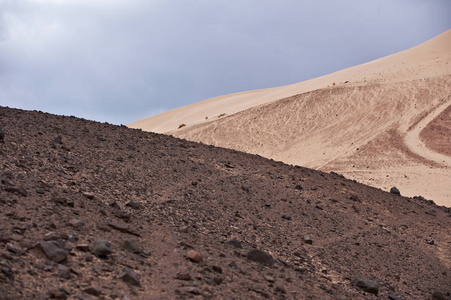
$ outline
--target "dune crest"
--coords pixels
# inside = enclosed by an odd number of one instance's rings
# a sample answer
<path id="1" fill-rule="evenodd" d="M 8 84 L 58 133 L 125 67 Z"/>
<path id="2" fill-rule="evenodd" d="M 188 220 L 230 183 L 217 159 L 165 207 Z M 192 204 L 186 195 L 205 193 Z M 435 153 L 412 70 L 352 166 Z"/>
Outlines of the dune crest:
<path id="1" fill-rule="evenodd" d="M 304 82 L 281 87 L 222 96 L 184 107 L 136 122 L 128 125 L 150 131 L 165 132 L 186 139 L 261 155 L 288 163 L 310 167 L 325 171 L 334 171 L 367 184 L 387 190 L 396 185 L 405 196 L 421 195 L 443 205 L 451 206 L 451 168 L 449 155 L 438 152 L 428 145 L 436 132 L 427 126 L 432 122 L 444 132 L 451 132 L 446 118 L 437 118 L 451 106 L 451 29 L 416 47 L 367 63 Z M 187 125 L 179 128 L 182 123 Z"/>

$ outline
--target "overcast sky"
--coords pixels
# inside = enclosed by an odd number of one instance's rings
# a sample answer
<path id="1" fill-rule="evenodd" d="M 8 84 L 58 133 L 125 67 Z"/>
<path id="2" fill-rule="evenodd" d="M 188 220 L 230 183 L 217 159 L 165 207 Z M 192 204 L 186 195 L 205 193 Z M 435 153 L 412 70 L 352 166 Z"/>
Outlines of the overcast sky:
<path id="1" fill-rule="evenodd" d="M 0 0 L 0 105 L 67 115 L 116 124 L 126 124 L 168 110 L 224 94 L 284 85 L 302 81 L 385 56 L 417 45 L 451 28 L 451 0 L 308 0 L 108 0 Z"/>

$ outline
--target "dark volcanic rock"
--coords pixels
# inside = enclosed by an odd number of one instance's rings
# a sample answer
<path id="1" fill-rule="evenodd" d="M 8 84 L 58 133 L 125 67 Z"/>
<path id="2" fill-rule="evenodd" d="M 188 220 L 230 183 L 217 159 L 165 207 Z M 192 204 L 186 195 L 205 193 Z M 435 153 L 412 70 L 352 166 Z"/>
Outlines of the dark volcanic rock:
<path id="1" fill-rule="evenodd" d="M 437 291 L 436 291 L 432 293 L 432 299 L 437 300 L 446 300 L 446 298 L 441 292 Z"/>
<path id="2" fill-rule="evenodd" d="M 70 268 L 66 266 L 59 264 L 58 267 L 58 273 L 60 278 L 63 279 L 70 279 L 71 277 L 71 275 Z"/>
<path id="3" fill-rule="evenodd" d="M 96 240 L 95 240 L 92 246 L 92 250 L 95 256 L 96 255 L 98 257 L 105 258 L 110 254 L 113 252 L 112 245 L 108 241 L 100 239 Z"/>
<path id="4" fill-rule="evenodd" d="M 91 200 L 95 198 L 95 197 L 94 193 L 88 192 L 83 192 L 82 195 L 88 199 L 89 199 Z"/>
<path id="5" fill-rule="evenodd" d="M 305 235 L 303 238 L 304 243 L 307 244 L 313 244 L 313 240 L 312 239 L 309 235 Z"/>
<path id="6" fill-rule="evenodd" d="M 256 249 L 255 249 L 248 252 L 246 257 L 250 260 L 262 264 L 270 266 L 273 265 L 274 261 L 272 256 L 268 253 L 262 250 Z"/>
<path id="7" fill-rule="evenodd" d="M 400 189 L 395 188 L 397 187 L 393 187 L 390 189 L 390 193 L 396 195 L 400 196 L 401 194 L 399 190 Z"/>
<path id="8" fill-rule="evenodd" d="M 102 293 L 102 291 L 98 288 L 93 287 L 89 287 L 83 290 L 83 291 L 88 294 L 96 296 L 100 296 Z"/>
<path id="9" fill-rule="evenodd" d="M 10 193 L 15 193 L 20 195 L 26 197 L 28 196 L 28 192 L 23 188 L 14 187 L 10 186 L 6 187 L 5 186 L 4 190 Z"/>
<path id="10" fill-rule="evenodd" d="M 379 283 L 375 281 L 365 279 L 361 278 L 356 278 L 355 280 L 354 278 L 353 285 L 354 285 L 362 290 L 373 294 L 378 295 L 379 289 Z"/>
<path id="11" fill-rule="evenodd" d="M 108 226 L 116 230 L 126 233 L 129 231 L 130 227 L 130 226 L 126 224 L 116 223 L 108 223 Z"/>
<path id="12" fill-rule="evenodd" d="M 77 249 L 83 252 L 87 252 L 89 249 L 89 245 L 84 243 L 80 244 L 78 244 L 76 245 L 76 249 Z"/>
<path id="13" fill-rule="evenodd" d="M 57 136 L 53 141 L 54 143 L 63 144 L 62 137 L 63 136 Z"/>
<path id="14" fill-rule="evenodd" d="M 119 278 L 123 281 L 129 284 L 136 286 L 140 286 L 140 276 L 134 273 L 134 272 L 127 268 L 124 268 L 120 274 L 119 273 Z"/>
<path id="15" fill-rule="evenodd" d="M 134 209 L 141 209 L 141 204 L 139 202 L 131 201 L 127 203 L 126 206 L 126 207 L 130 207 Z"/>
<path id="16" fill-rule="evenodd" d="M 394 294 L 393 293 L 389 293 L 389 299 L 392 300 L 402 300 L 402 299 L 398 297 Z"/>
<path id="17" fill-rule="evenodd" d="M 38 244 L 39 248 L 43 251 L 47 258 L 57 263 L 65 261 L 67 257 L 67 254 L 66 250 L 62 249 L 58 243 L 59 242 L 53 241 L 43 241 Z"/>
<path id="18" fill-rule="evenodd" d="M 0 128 L 0 142 L 4 142 L 5 134 L 1 127 Z"/>
<path id="19" fill-rule="evenodd" d="M 192 279 L 191 275 L 188 273 L 184 272 L 180 272 L 174 277 L 179 280 L 188 281 Z"/>
<path id="20" fill-rule="evenodd" d="M 76 219 L 70 219 L 68 223 L 71 227 L 79 229 L 83 226 L 83 221 Z"/>
<path id="21" fill-rule="evenodd" d="M 139 254 L 142 253 L 142 249 L 140 247 L 135 241 L 126 239 L 126 240 L 123 241 L 122 245 L 123 249 L 124 249 L 130 252 L 135 254 Z"/>
<path id="22" fill-rule="evenodd" d="M 234 239 L 232 239 L 228 241 L 227 240 L 226 245 L 230 245 L 236 248 L 240 249 L 244 248 L 242 247 L 242 243 Z"/>

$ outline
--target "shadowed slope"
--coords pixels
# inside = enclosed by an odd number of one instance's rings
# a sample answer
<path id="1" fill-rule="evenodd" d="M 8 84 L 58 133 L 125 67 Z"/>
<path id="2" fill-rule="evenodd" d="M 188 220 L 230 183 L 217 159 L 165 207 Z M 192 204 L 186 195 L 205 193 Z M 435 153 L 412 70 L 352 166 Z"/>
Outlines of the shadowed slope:
<path id="1" fill-rule="evenodd" d="M 195 297 L 210 299 L 386 299 L 392 294 L 403 299 L 429 299 L 432 294 L 449 295 L 451 253 L 450 210 L 423 199 L 411 199 L 394 195 L 347 179 L 341 176 L 289 165 L 232 150 L 212 147 L 167 136 L 74 118 L 4 108 L 0 107 L 0 126 L 6 135 L 0 145 L 0 299 L 97 299 L 185 299 Z M 378 296 L 363 291 L 351 283 L 357 277 L 379 282 Z"/>

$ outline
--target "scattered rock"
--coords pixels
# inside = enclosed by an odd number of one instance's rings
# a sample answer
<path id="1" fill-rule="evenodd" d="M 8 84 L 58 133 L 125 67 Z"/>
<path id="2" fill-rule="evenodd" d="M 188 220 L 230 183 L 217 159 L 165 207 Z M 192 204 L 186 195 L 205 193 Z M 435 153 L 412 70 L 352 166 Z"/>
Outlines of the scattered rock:
<path id="1" fill-rule="evenodd" d="M 92 200 L 93 198 L 94 200 L 95 196 L 93 193 L 89 192 L 83 192 L 82 195 L 88 199 Z"/>
<path id="2" fill-rule="evenodd" d="M 142 253 L 142 249 L 140 247 L 135 241 L 126 239 L 126 240 L 123 241 L 122 245 L 123 249 L 124 249 L 129 252 L 135 254 L 140 254 Z"/>
<path id="3" fill-rule="evenodd" d="M 348 198 L 351 200 L 357 202 L 361 202 L 361 199 L 356 195 L 352 195 Z"/>
<path id="4" fill-rule="evenodd" d="M 265 280 L 267 280 L 267 281 L 272 283 L 275 282 L 275 278 L 274 277 L 270 275 L 266 275 L 265 277 L 264 275 Z"/>
<path id="5" fill-rule="evenodd" d="M 226 245 L 230 245 L 236 248 L 241 249 L 243 248 L 242 245 L 243 244 L 235 239 L 232 239 L 230 240 L 225 243 Z"/>
<path id="6" fill-rule="evenodd" d="M 256 249 L 252 250 L 250 250 L 247 254 L 247 258 L 252 261 L 257 262 L 261 264 L 267 265 L 269 266 L 273 265 L 274 261 L 272 256 L 268 253 L 262 250 Z"/>
<path id="7" fill-rule="evenodd" d="M 353 282 L 353 285 L 363 290 L 363 291 L 377 295 L 378 295 L 379 287 L 379 283 L 375 281 L 365 279 L 361 278 L 355 278 Z"/>
<path id="8" fill-rule="evenodd" d="M 62 291 L 60 290 L 52 290 L 48 292 L 50 293 L 49 294 L 51 298 L 58 299 L 67 299 L 68 295 Z"/>
<path id="9" fill-rule="evenodd" d="M 175 277 L 175 279 L 186 281 L 188 281 L 192 279 L 190 274 L 188 273 L 180 273 L 179 271 Z"/>
<path id="10" fill-rule="evenodd" d="M 191 250 L 187 252 L 186 257 L 192 261 L 196 263 L 199 263 L 203 261 L 203 257 L 201 253 L 197 251 L 193 250 Z"/>
<path id="11" fill-rule="evenodd" d="M 389 300 L 403 300 L 392 293 L 389 293 Z"/>
<path id="12" fill-rule="evenodd" d="M 47 258 L 57 263 L 59 263 L 67 259 L 67 254 L 66 250 L 62 249 L 58 243 L 59 242 L 53 241 L 43 241 L 38 244 L 39 248 L 43 251 Z"/>
<path id="13" fill-rule="evenodd" d="M 127 233 L 140 237 L 140 235 L 134 228 L 129 225 L 125 224 L 110 222 L 112 223 L 108 223 L 108 225 L 109 227 L 122 232 Z M 103 227 L 105 225 L 99 225 L 98 228 L 107 231 L 109 230 Z"/>
<path id="14" fill-rule="evenodd" d="M 108 223 L 108 226 L 116 230 L 126 233 L 129 231 L 130 226 L 126 224 L 116 223 Z"/>
<path id="15" fill-rule="evenodd" d="M 4 132 L 1 127 L 0 130 L 0 142 L 4 142 L 5 133 Z"/>
<path id="16" fill-rule="evenodd" d="M 141 208 L 141 204 L 138 202 L 133 201 L 129 201 L 126 205 L 128 207 L 130 207 L 134 209 L 138 209 L 137 210 Z"/>
<path id="17" fill-rule="evenodd" d="M 299 190 L 303 190 L 303 187 L 299 184 L 298 183 L 295 187 L 295 189 Z"/>
<path id="18" fill-rule="evenodd" d="M 399 190 L 395 187 L 393 187 L 390 189 L 390 193 L 396 195 L 401 196 L 401 194 Z"/>
<path id="19" fill-rule="evenodd" d="M 93 257 L 90 253 L 86 253 L 85 256 L 85 260 L 88 262 L 92 262 L 93 261 Z"/>
<path id="20" fill-rule="evenodd" d="M 199 291 L 197 287 L 183 287 L 182 286 L 181 291 L 185 293 L 190 293 L 195 295 L 199 295 Z"/>
<path id="21" fill-rule="evenodd" d="M 122 272 L 120 273 L 119 278 L 123 281 L 129 284 L 136 286 L 140 286 L 140 279 L 139 275 L 135 274 L 134 272 L 127 268 L 124 268 Z"/>
<path id="22" fill-rule="evenodd" d="M 446 300 L 445 296 L 440 292 L 438 291 L 434 291 L 432 294 L 432 299 L 439 300 Z"/>
<path id="23" fill-rule="evenodd" d="M 80 244 L 78 244 L 76 245 L 76 249 L 81 250 L 79 251 L 85 252 L 89 251 L 89 245 L 84 243 Z"/>
<path id="24" fill-rule="evenodd" d="M 129 212 L 121 210 L 116 213 L 116 215 L 117 217 L 124 220 L 128 222 L 131 220 L 131 216 L 132 216 Z"/>
<path id="25" fill-rule="evenodd" d="M 220 285 L 224 280 L 224 278 L 219 276 L 217 276 L 213 278 L 213 281 L 215 285 Z"/>
<path id="26" fill-rule="evenodd" d="M 72 227 L 78 229 L 80 229 L 83 225 L 83 221 L 76 219 L 72 219 L 67 223 Z"/>
<path id="27" fill-rule="evenodd" d="M 307 244 L 313 244 L 313 241 L 309 235 L 305 235 L 303 238 L 304 243 Z"/>
<path id="28" fill-rule="evenodd" d="M 55 143 L 59 144 L 63 144 L 62 137 L 63 136 L 58 136 L 52 141 Z"/>
<path id="29" fill-rule="evenodd" d="M 286 215 L 282 215 L 281 219 L 282 218 L 287 220 L 291 220 L 292 219 L 291 216 Z"/>
<path id="30" fill-rule="evenodd" d="M 59 240 L 63 237 L 62 236 L 59 232 L 54 232 L 53 231 L 46 233 L 44 236 L 44 240 L 47 241 L 55 240 Z"/>
<path id="31" fill-rule="evenodd" d="M 0 232 L 0 243 L 5 243 L 5 244 L 9 242 L 11 240 L 11 236 L 7 234 L 2 232 L 1 234 Z"/>
<path id="32" fill-rule="evenodd" d="M 188 233 L 189 232 L 189 228 L 187 226 L 183 226 L 179 228 L 179 232 L 182 233 Z"/>
<path id="33" fill-rule="evenodd" d="M 9 266 L 5 265 L 0 268 L 0 276 L 3 274 L 7 279 L 10 283 L 14 282 L 14 273 L 12 269 Z M 1 282 L 2 277 L 0 277 L 0 282 Z"/>
<path id="34" fill-rule="evenodd" d="M 120 207 L 117 203 L 118 202 L 113 202 L 109 204 L 109 206 L 118 210 L 122 209 Z"/>
<path id="35" fill-rule="evenodd" d="M 70 207 L 74 207 L 74 201 L 71 199 L 64 197 L 55 197 L 51 199 L 54 202 L 61 205 Z"/>
<path id="36" fill-rule="evenodd" d="M 102 291 L 98 288 L 93 287 L 89 287 L 83 290 L 83 292 L 84 292 L 91 295 L 96 296 L 96 297 L 101 295 L 102 293 Z"/>
<path id="37" fill-rule="evenodd" d="M 234 269 L 239 269 L 239 268 L 236 262 L 235 261 L 231 261 L 233 262 L 229 263 L 229 267 L 233 268 Z"/>
<path id="38" fill-rule="evenodd" d="M 19 256 L 23 255 L 23 250 L 13 245 L 9 244 L 7 244 L 7 247 L 6 247 L 8 251 L 13 253 Z"/>
<path id="39" fill-rule="evenodd" d="M 94 241 L 92 248 L 93 253 L 98 257 L 102 258 L 106 258 L 108 255 L 112 253 L 112 246 L 108 241 L 100 239 L 98 239 Z"/>
<path id="40" fill-rule="evenodd" d="M 71 275 L 70 268 L 64 265 L 60 264 L 58 266 L 58 274 L 60 278 L 65 279 L 67 280 L 71 278 Z"/>
<path id="41" fill-rule="evenodd" d="M 111 228 L 106 224 L 100 223 L 102 224 L 97 224 L 97 228 L 104 231 L 110 232 L 111 230 Z"/>
<path id="42" fill-rule="evenodd" d="M 6 187 L 4 189 L 6 192 L 18 194 L 24 197 L 27 197 L 28 195 L 27 191 L 23 188 L 14 187 L 10 186 Z"/>

